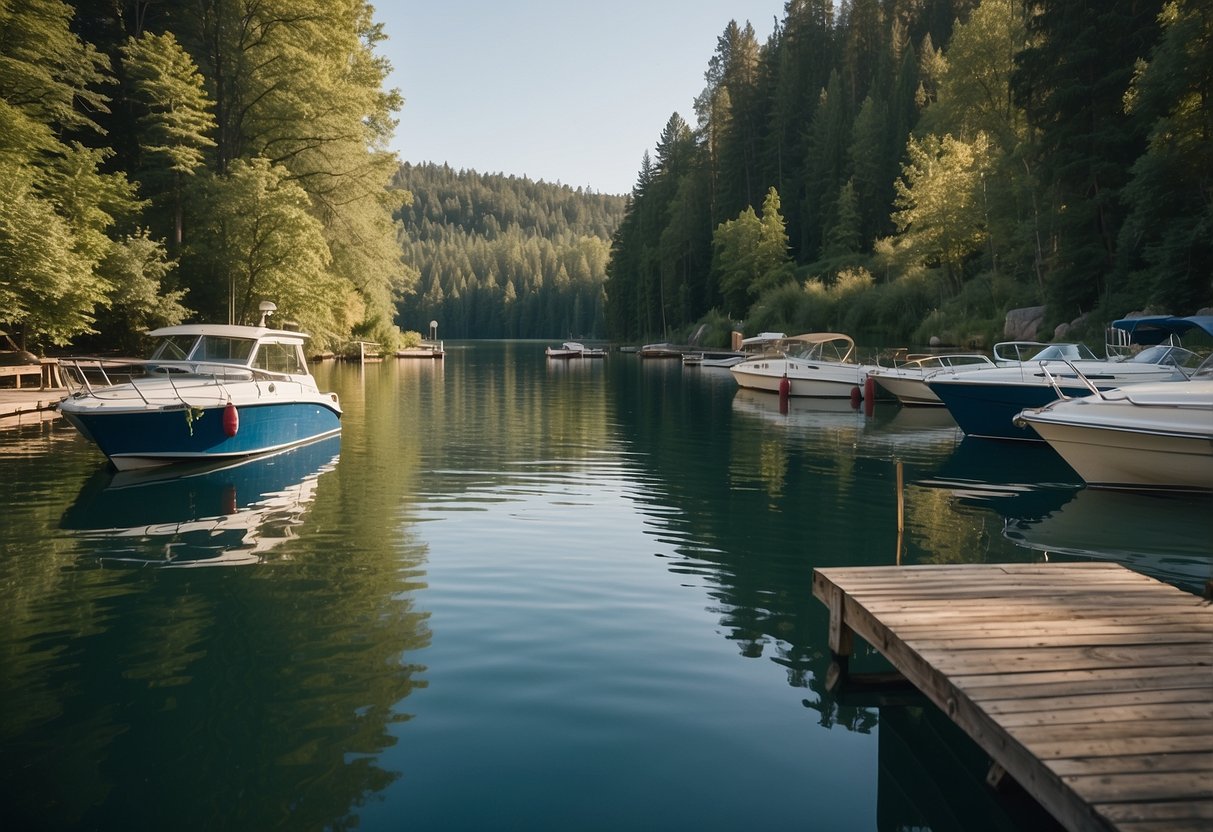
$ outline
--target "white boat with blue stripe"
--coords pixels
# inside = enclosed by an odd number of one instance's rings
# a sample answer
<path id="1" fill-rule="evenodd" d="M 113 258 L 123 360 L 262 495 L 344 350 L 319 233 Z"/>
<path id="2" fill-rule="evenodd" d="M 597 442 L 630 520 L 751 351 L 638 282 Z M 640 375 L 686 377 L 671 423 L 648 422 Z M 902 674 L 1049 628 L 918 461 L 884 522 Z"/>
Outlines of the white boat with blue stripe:
<path id="1" fill-rule="evenodd" d="M 307 334 L 255 326 L 194 324 L 160 328 L 149 333 L 157 342 L 149 360 L 116 362 L 93 359 L 65 359 L 63 363 L 81 387 L 59 404 L 63 416 L 107 456 L 118 471 L 184 462 L 235 459 L 281 450 L 341 432 L 341 410 L 336 393 L 321 393 L 308 368 L 303 349 Z M 113 383 L 120 368 L 129 380 Z"/>

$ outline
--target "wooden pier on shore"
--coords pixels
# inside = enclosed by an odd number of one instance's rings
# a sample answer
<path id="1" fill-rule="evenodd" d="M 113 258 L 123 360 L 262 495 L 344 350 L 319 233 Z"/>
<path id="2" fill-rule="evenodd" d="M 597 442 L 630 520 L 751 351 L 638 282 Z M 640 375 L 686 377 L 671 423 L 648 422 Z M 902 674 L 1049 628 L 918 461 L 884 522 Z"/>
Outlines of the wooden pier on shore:
<path id="1" fill-rule="evenodd" d="M 1076 563 L 835 568 L 815 569 L 812 592 L 830 608 L 829 647 L 843 664 L 852 651 L 852 633 L 865 639 L 971 737 L 993 760 L 989 780 L 994 786 L 1003 775 L 1013 778 L 1068 830 L 1205 830 L 1213 828 L 1213 606 L 1206 600 L 1114 564 Z"/>
<path id="2" fill-rule="evenodd" d="M 0 389 L 0 427 L 16 426 L 59 418 L 58 404 L 69 392 L 65 389 L 40 389 L 35 387 L 16 390 L 12 389 Z"/>

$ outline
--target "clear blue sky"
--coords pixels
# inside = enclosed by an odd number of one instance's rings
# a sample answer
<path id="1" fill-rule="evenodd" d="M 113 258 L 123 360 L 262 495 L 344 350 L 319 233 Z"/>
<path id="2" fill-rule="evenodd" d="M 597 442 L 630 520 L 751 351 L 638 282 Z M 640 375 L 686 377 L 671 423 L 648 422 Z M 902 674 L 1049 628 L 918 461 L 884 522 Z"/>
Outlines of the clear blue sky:
<path id="1" fill-rule="evenodd" d="M 379 0 L 374 19 L 383 23 L 389 39 L 378 47 L 395 68 L 389 82 L 406 98 L 392 146 L 403 161 L 446 163 L 454 167 L 512 174 L 610 193 L 628 193 L 635 183 L 644 151 L 652 150 L 669 116 L 676 111 L 694 127 L 693 100 L 704 89 L 704 72 L 729 19 L 751 22 L 761 45 L 783 14 L 784 0 L 614 0 L 594 3 L 569 0 Z"/>

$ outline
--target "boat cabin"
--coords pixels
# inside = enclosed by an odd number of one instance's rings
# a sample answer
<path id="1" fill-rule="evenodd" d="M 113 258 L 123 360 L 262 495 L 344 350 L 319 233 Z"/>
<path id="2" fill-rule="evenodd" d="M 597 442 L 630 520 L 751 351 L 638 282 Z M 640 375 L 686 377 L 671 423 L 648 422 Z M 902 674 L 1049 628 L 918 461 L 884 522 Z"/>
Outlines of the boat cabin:
<path id="1" fill-rule="evenodd" d="M 309 373 L 303 350 L 306 337 L 303 333 L 256 327 L 206 325 L 185 325 L 157 329 L 148 334 L 158 341 L 151 355 L 151 361 L 234 365 L 278 374 L 305 375 Z"/>

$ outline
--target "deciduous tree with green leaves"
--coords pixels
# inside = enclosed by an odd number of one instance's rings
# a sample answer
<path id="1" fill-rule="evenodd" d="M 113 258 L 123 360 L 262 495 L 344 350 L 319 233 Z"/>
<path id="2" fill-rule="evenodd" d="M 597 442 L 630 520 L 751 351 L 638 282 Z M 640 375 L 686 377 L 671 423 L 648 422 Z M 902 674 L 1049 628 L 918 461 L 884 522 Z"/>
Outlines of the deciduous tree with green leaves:
<path id="1" fill-rule="evenodd" d="M 989 141 L 984 133 L 979 133 L 972 142 L 965 142 L 948 134 L 941 138 L 931 134 L 920 140 L 912 139 L 907 147 L 908 161 L 903 168 L 903 176 L 896 182 L 898 211 L 893 216 L 901 236 L 900 245 L 909 256 L 921 263 L 942 265 L 954 289 L 958 290 L 963 281 L 965 260 L 983 247 L 986 231 L 985 213 L 982 209 L 983 180 L 988 168 Z"/>

